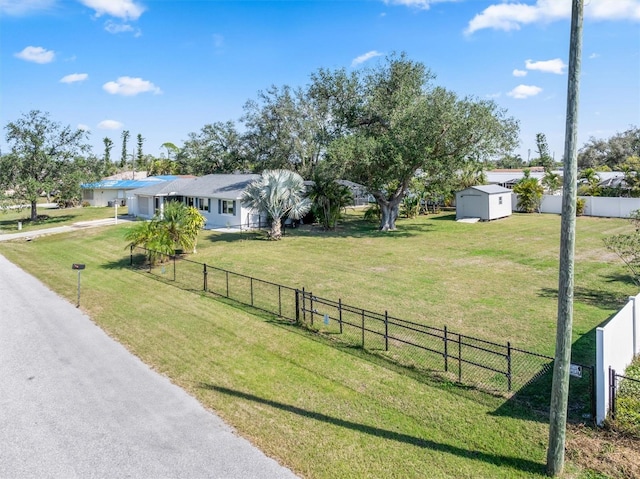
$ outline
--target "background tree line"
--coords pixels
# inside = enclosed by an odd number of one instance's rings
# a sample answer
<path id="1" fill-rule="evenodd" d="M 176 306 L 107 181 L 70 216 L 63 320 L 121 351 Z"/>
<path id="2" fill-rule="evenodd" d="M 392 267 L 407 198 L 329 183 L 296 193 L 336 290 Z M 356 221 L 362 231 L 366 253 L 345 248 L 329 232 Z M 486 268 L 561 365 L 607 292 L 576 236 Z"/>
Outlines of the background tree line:
<path id="1" fill-rule="evenodd" d="M 522 159 L 512 154 L 518 142 L 518 122 L 492 101 L 460 96 L 444 87 L 433 85 L 435 75 L 422 64 L 411 60 L 404 54 L 392 54 L 372 68 L 352 71 L 320 69 L 310 75 L 310 82 L 303 87 L 271 86 L 245 103 L 240 120 L 205 124 L 200 131 L 190 133 L 181 146 L 166 141 L 161 147 L 167 151 L 155 156 L 144 152 L 144 139 L 139 132 L 133 141 L 129 130 L 122 131 L 120 161 L 113 156 L 114 141 L 105 136 L 102 157 L 96 157 L 86 143 L 88 133 L 62 126 L 52 121 L 47 113 L 32 111 L 5 127 L 11 152 L 0 157 L 0 186 L 2 191 L 13 190 L 15 200 L 34 202 L 39 194 L 55 192 L 62 203 L 73 204 L 80 200 L 80 185 L 123 170 L 146 170 L 151 174 L 195 174 L 250 172 L 283 169 L 297 172 L 306 180 L 313 180 L 328 192 L 327 183 L 337 179 L 349 180 L 364 185 L 375 199 L 380 213 L 380 229 L 393 229 L 403 203 L 435 201 L 451 194 L 456 188 L 480 181 L 486 165 L 523 167 Z M 615 151 L 618 159 L 631 149 L 637 155 L 639 134 L 636 128 L 609 140 L 616 146 L 606 149 L 594 140 L 581 151 L 582 164 L 598 156 L 592 151 Z M 537 153 L 535 162 L 549 169 L 554 166 L 544 134 L 536 135 Z M 327 218 L 332 215 L 324 197 Z M 340 197 L 344 191 L 336 191 L 333 196 Z M 409 203 L 402 210 L 411 210 Z"/>

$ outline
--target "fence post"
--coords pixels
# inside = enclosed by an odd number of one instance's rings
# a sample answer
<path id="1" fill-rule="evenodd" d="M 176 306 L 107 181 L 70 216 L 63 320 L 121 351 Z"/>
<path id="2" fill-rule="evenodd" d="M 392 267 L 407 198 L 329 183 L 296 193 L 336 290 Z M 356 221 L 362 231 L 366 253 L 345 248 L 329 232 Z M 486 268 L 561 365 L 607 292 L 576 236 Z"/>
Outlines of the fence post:
<path id="1" fill-rule="evenodd" d="M 507 342 L 507 371 L 508 389 L 509 393 L 512 389 L 512 373 L 511 352 L 511 347 L 510 342 Z"/>
<path id="2" fill-rule="evenodd" d="M 362 329 L 362 347 L 364 350 L 365 346 L 365 312 L 363 308 L 362 313 L 362 325 L 361 323 Z"/>
<path id="3" fill-rule="evenodd" d="M 388 345 L 388 311 L 385 310 L 385 351 L 387 351 L 389 350 Z"/>
<path id="4" fill-rule="evenodd" d="M 253 282 L 253 277 L 250 277 L 250 305 L 252 306 L 254 305 L 254 301 Z"/>
<path id="5" fill-rule="evenodd" d="M 295 318 L 296 324 L 300 324 L 300 317 L 299 313 L 300 309 L 299 292 L 299 289 L 295 289 Z"/>
<path id="6" fill-rule="evenodd" d="M 609 397 L 610 415 L 612 420 L 615 420 L 616 412 L 616 371 L 609 366 Z"/>
<path id="7" fill-rule="evenodd" d="M 339 318 L 339 329 L 341 335 L 343 332 L 342 313 L 342 304 L 341 299 L 338 300 Z"/>
<path id="8" fill-rule="evenodd" d="M 314 324 L 314 302 L 313 293 L 311 292 L 309 293 L 310 299 L 310 325 L 313 326 Z"/>
<path id="9" fill-rule="evenodd" d="M 282 317 L 282 311 L 281 292 L 281 287 L 282 286 L 278 285 L 278 295 L 279 313 L 279 317 Z"/>
<path id="10" fill-rule="evenodd" d="M 446 324 L 444 327 L 444 334 L 443 338 L 444 344 L 444 361 L 445 363 L 444 368 L 445 372 L 448 372 L 448 332 Z"/>
<path id="11" fill-rule="evenodd" d="M 208 276 L 207 265 L 205 262 L 203 265 L 203 287 L 205 292 L 207 292 L 208 288 Z"/>
<path id="12" fill-rule="evenodd" d="M 226 297 L 229 298 L 229 272 L 227 271 L 225 271 L 226 281 Z"/>
<path id="13" fill-rule="evenodd" d="M 596 389 L 595 366 L 590 366 L 591 378 L 591 412 L 594 423 L 597 423 L 597 412 Z"/>
<path id="14" fill-rule="evenodd" d="M 305 289 L 303 286 L 302 291 L 302 305 L 303 321 L 306 325 L 306 296 Z"/>
<path id="15" fill-rule="evenodd" d="M 461 377 L 462 376 L 461 369 L 462 362 L 461 353 L 461 349 L 462 343 L 461 334 L 457 333 L 458 339 L 458 382 L 462 382 Z"/>

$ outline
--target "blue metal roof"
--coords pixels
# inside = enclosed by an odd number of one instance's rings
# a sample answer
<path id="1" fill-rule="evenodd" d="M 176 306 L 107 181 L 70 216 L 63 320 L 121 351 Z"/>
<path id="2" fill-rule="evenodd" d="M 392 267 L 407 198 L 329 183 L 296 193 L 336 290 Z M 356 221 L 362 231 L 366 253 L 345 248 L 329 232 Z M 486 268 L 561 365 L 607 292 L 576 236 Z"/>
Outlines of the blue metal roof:
<path id="1" fill-rule="evenodd" d="M 144 178 L 137 180 L 102 180 L 97 182 L 80 184 L 82 189 L 110 189 L 127 190 L 140 188 L 154 184 L 157 184 L 163 182 L 172 181 L 178 178 L 178 176 L 172 175 L 163 175 L 159 176 L 155 176 Z"/>

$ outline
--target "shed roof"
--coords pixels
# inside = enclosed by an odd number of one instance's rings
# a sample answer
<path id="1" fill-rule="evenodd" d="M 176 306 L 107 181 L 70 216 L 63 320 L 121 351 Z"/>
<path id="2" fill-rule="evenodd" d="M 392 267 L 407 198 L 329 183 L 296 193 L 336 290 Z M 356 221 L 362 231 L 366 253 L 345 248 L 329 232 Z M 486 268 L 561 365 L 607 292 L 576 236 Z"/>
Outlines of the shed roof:
<path id="1" fill-rule="evenodd" d="M 498 194 L 509 193 L 513 192 L 509 189 L 498 185 L 491 184 L 493 185 L 481 185 L 473 186 L 461 191 L 463 191 L 471 189 L 483 192 L 489 194 Z"/>

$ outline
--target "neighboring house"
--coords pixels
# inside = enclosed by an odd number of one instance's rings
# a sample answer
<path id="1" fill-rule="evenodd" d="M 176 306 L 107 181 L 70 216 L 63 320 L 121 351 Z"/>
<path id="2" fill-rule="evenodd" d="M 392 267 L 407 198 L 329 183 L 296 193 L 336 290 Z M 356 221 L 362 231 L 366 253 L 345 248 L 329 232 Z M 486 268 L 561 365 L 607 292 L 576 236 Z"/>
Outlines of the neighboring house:
<path id="1" fill-rule="evenodd" d="M 261 217 L 252 210 L 242 207 L 240 200 L 243 192 L 248 185 L 261 176 L 256 174 L 212 174 L 195 178 L 183 178 L 160 184 L 149 185 L 131 192 L 135 199 L 129 207 L 129 213 L 135 216 L 148 219 L 163 211 L 165 202 L 175 200 L 198 209 L 205 218 L 207 229 L 228 227 L 233 228 L 245 227 L 250 228 L 258 226 L 260 221 L 264 222 L 267 218 Z"/>
<path id="2" fill-rule="evenodd" d="M 120 206 L 124 206 L 129 204 L 132 198 L 131 191 L 149 185 L 163 183 L 176 179 L 178 176 L 167 175 L 163 176 L 142 177 L 138 179 L 129 179 L 107 178 L 97 182 L 91 183 L 86 183 L 81 185 L 82 193 L 82 201 L 87 203 L 91 206 L 114 206 L 115 203 Z"/>
<path id="3" fill-rule="evenodd" d="M 484 221 L 488 221 L 509 216 L 512 214 L 512 190 L 496 185 L 482 185 L 470 187 L 456 193 L 456 219 L 471 218 L 479 218 Z"/>
<path id="4" fill-rule="evenodd" d="M 524 169 L 498 169 L 492 170 L 486 172 L 487 183 L 500 186 L 511 189 L 525 176 Z M 530 177 L 536 178 L 540 182 L 545 175 L 543 167 L 533 167 L 529 169 Z M 560 171 L 554 171 L 554 173 L 563 173 Z"/>

